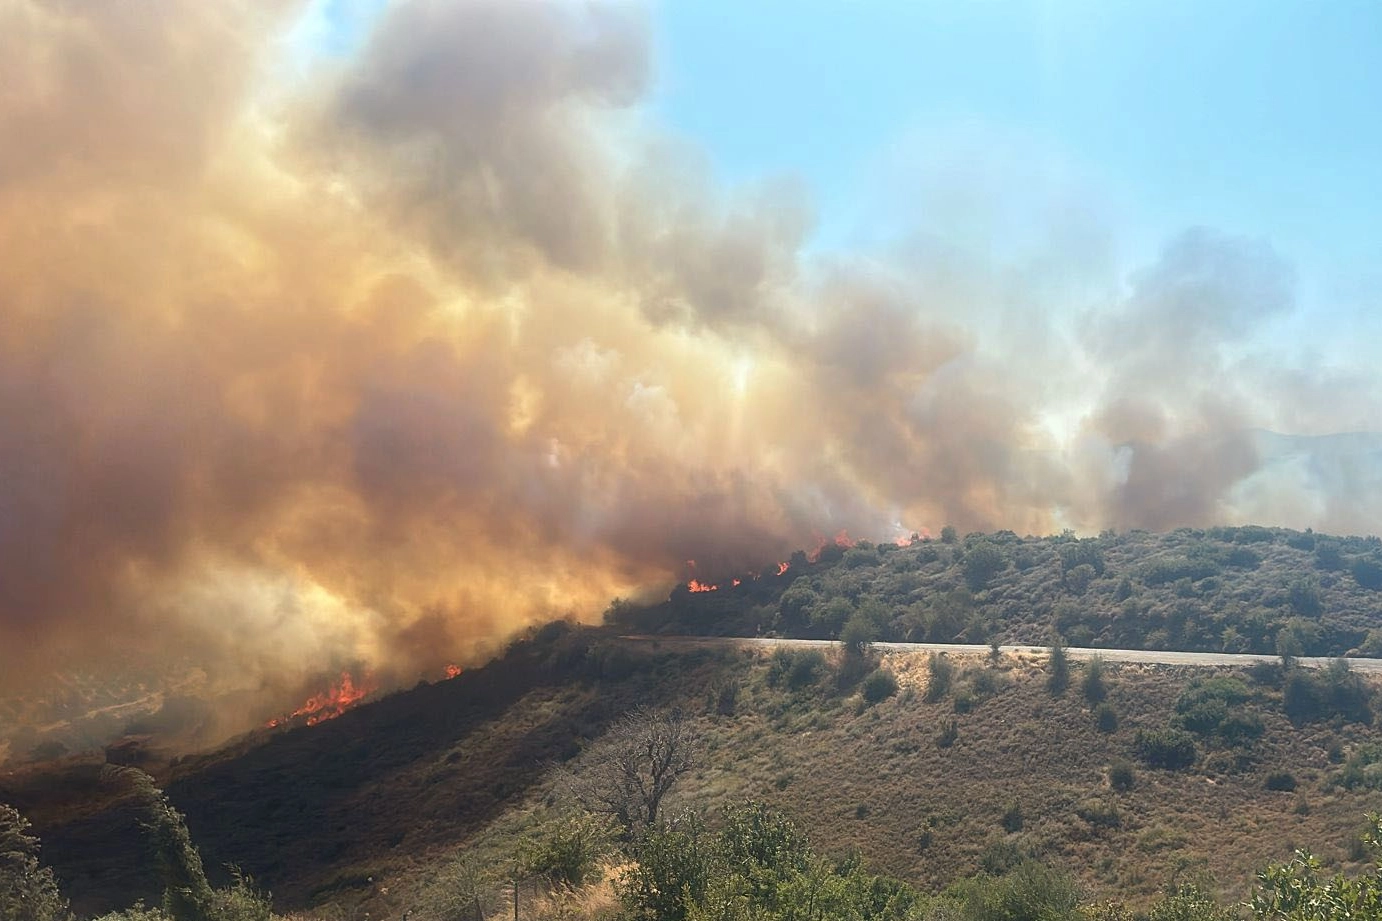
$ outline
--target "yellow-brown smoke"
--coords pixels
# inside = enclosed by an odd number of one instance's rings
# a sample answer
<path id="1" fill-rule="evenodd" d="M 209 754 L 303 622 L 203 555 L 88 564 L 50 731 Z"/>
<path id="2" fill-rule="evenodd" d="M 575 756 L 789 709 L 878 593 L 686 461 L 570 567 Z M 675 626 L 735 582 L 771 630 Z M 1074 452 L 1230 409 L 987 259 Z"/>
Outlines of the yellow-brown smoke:
<path id="1" fill-rule="evenodd" d="M 1019 530 L 1200 524 L 1225 517 L 1229 490 L 1259 469 L 1253 367 L 1223 357 L 1257 319 L 1291 309 L 1291 273 L 1266 246 L 1198 230 L 1182 237 L 1106 306 L 1062 326 L 991 278 L 966 284 L 963 259 L 809 255 L 810 205 L 790 182 L 732 194 L 719 190 L 685 146 L 656 136 L 639 113 L 652 69 L 645 16 L 626 5 L 411 1 L 387 9 L 360 50 L 345 59 L 298 66 L 285 36 L 304 11 L 299 3 L 238 0 L 121 3 L 9 0 L 0 7 L 0 672 L 12 683 L 75 658 L 185 656 L 258 675 L 301 675 L 353 659 L 404 670 L 475 654 L 526 623 L 568 614 L 595 618 L 611 598 L 683 579 L 688 558 L 710 575 L 766 565 L 841 529 L 884 540 L 926 525 Z"/>

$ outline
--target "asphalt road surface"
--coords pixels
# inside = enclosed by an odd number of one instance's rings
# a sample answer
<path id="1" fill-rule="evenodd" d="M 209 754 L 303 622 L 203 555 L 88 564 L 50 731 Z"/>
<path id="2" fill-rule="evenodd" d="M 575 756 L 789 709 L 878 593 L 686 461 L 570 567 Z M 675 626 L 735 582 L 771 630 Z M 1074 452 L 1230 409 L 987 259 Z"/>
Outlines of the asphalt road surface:
<path id="1" fill-rule="evenodd" d="M 1280 657 L 1269 655 L 1068 647 L 1066 651 L 1072 660 L 1086 660 L 1096 656 L 1110 663 L 1131 663 L 1200 666 L 1245 666 L 1258 662 L 1278 662 Z M 636 643 L 656 645 L 665 648 L 829 648 L 839 646 L 839 641 L 764 637 L 744 638 L 733 637 L 657 636 L 629 635 L 620 638 Z M 980 645 L 887 642 L 876 642 L 872 648 L 893 652 L 946 652 L 958 655 L 988 655 L 992 647 Z M 1348 658 L 1347 662 L 1352 670 L 1363 674 L 1382 675 L 1382 658 Z M 1045 656 L 1049 649 L 1041 646 L 1006 645 L 999 648 L 1004 654 L 1029 654 Z M 1305 667 L 1323 667 L 1334 659 L 1323 657 L 1301 657 L 1295 660 Z"/>

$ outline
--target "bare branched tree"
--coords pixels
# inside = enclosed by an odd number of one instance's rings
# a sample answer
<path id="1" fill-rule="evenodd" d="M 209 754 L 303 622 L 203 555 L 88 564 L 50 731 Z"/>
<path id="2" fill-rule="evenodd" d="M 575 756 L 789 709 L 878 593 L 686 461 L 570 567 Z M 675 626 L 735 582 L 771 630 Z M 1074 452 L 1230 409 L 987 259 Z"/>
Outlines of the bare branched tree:
<path id="1" fill-rule="evenodd" d="M 698 743 L 694 729 L 682 711 L 657 712 L 640 706 L 622 718 L 590 752 L 581 771 L 570 776 L 570 789 L 579 803 L 590 811 L 610 815 L 630 834 L 656 823 L 664 799 L 680 778 L 695 767 Z"/>

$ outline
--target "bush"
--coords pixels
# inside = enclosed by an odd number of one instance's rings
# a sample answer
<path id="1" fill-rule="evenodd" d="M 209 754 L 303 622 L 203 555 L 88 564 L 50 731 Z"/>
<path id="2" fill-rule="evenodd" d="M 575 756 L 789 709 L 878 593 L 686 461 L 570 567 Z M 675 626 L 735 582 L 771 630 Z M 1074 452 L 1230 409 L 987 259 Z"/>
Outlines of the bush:
<path id="1" fill-rule="evenodd" d="M 1178 770 L 1190 767 L 1196 761 L 1197 753 L 1193 737 L 1184 731 L 1172 728 L 1161 730 L 1138 730 L 1135 739 L 1135 748 L 1140 758 L 1150 766 L 1171 770 Z"/>
<path id="2" fill-rule="evenodd" d="M 1079 896 L 1075 883 L 1064 873 L 1027 858 L 1002 876 L 984 875 L 957 883 L 950 891 L 950 897 L 958 900 L 963 906 L 957 915 L 938 915 L 938 917 L 960 917 L 974 921 L 1041 921 L 1074 918 Z"/>
<path id="3" fill-rule="evenodd" d="M 737 704 L 741 688 L 740 683 L 737 678 L 730 678 L 717 686 L 716 693 L 715 708 L 717 713 L 722 716 L 733 716 L 737 709 Z"/>
<path id="4" fill-rule="evenodd" d="M 1272 791 L 1292 792 L 1297 788 L 1297 781 L 1293 774 L 1287 771 L 1276 771 L 1269 773 L 1265 781 L 1265 789 Z"/>
<path id="5" fill-rule="evenodd" d="M 993 577 L 1008 567 L 1008 559 L 998 547 L 986 541 L 980 541 L 965 553 L 963 565 L 964 577 L 967 585 L 972 592 L 977 592 L 986 587 Z"/>
<path id="6" fill-rule="evenodd" d="M 942 722 L 941 727 L 936 734 L 935 739 L 937 746 L 941 748 L 950 748 L 958 738 L 958 728 L 955 720 L 952 718 Z"/>
<path id="7" fill-rule="evenodd" d="M 943 698 L 949 691 L 954 679 L 955 668 L 952 662 L 942 653 L 932 653 L 929 657 L 929 680 L 924 698 L 927 703 L 934 703 Z"/>
<path id="8" fill-rule="evenodd" d="M 1098 542 L 1092 539 L 1061 543 L 1059 553 L 1063 575 L 1067 574 L 1081 566 L 1090 566 L 1091 575 L 1103 575 L 1105 571 L 1105 562 Z"/>
<path id="9" fill-rule="evenodd" d="M 1109 783 L 1111 788 L 1118 792 L 1126 792 L 1132 789 L 1135 784 L 1135 771 L 1133 765 L 1129 762 L 1121 760 L 1113 763 L 1109 770 Z"/>
<path id="10" fill-rule="evenodd" d="M 1082 683 L 1082 690 L 1085 697 L 1091 704 L 1097 704 L 1105 700 L 1107 693 L 1107 689 L 1103 679 L 1104 667 L 1101 657 L 1096 655 L 1090 659 L 1086 666 L 1085 673 Z"/>
<path id="11" fill-rule="evenodd" d="M 1012 799 L 1004 812 L 1000 821 L 1004 830 L 1009 833 L 1015 833 L 1021 831 L 1024 825 L 1024 816 L 1020 802 Z"/>
<path id="12" fill-rule="evenodd" d="M 895 695 L 898 689 L 897 679 L 891 671 L 879 667 L 869 674 L 863 681 L 861 690 L 864 700 L 871 704 L 875 704 Z"/>
<path id="13" fill-rule="evenodd" d="M 1364 588 L 1375 591 L 1382 591 L 1382 561 L 1375 559 L 1361 557 L 1355 560 L 1351 568 L 1351 572 L 1356 582 Z"/>
<path id="14" fill-rule="evenodd" d="M 1047 687 L 1053 695 L 1062 695 L 1069 685 L 1069 663 L 1068 656 L 1059 638 L 1050 648 L 1048 657 L 1049 673 L 1047 679 Z"/>
<path id="15" fill-rule="evenodd" d="M 553 884 L 579 887 L 598 878 L 598 866 L 601 859 L 609 852 L 612 840 L 610 830 L 604 822 L 586 813 L 572 813 L 545 824 L 519 841 L 515 862 L 524 875 L 542 878 Z"/>
<path id="16" fill-rule="evenodd" d="M 1118 726 L 1118 718 L 1116 710 L 1110 704 L 1102 703 L 1095 710 L 1095 725 L 1099 731 L 1107 734 L 1115 732 Z"/>
<path id="17" fill-rule="evenodd" d="M 1115 804 L 1098 799 L 1089 799 L 1077 805 L 1075 811 L 1077 816 L 1094 828 L 1118 828 L 1121 824 L 1121 816 Z"/>

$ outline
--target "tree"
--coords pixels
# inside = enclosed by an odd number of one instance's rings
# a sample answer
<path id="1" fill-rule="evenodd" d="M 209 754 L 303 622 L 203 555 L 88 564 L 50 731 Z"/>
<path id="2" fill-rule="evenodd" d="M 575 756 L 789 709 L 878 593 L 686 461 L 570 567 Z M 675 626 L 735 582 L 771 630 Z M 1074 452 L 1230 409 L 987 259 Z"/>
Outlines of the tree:
<path id="1" fill-rule="evenodd" d="M 873 620 L 863 611 L 856 611 L 845 623 L 840 633 L 840 640 L 844 647 L 846 654 L 862 658 L 867 654 L 869 647 L 878 637 L 878 629 Z"/>
<path id="2" fill-rule="evenodd" d="M 692 906 L 704 901 L 708 887 L 720 863 L 715 841 L 706 832 L 698 816 L 689 813 L 676 817 L 673 821 L 650 827 L 634 844 L 631 854 L 636 860 L 623 874 L 618 887 L 620 899 L 629 910 L 630 916 L 655 921 L 684 921 Z"/>
<path id="3" fill-rule="evenodd" d="M 1050 671 L 1047 678 L 1047 687 L 1053 695 L 1062 695 L 1068 687 L 1070 669 L 1068 655 L 1061 640 L 1058 637 L 1049 649 L 1049 665 Z"/>
<path id="4" fill-rule="evenodd" d="M 134 768 L 107 766 L 105 777 L 125 782 L 149 812 L 146 827 L 152 834 L 155 853 L 164 881 L 163 912 L 174 921 L 215 921 L 217 914 L 216 896 L 206 877 L 199 851 L 193 843 L 183 817 L 169 802 L 164 792 L 158 788 L 149 774 Z"/>
<path id="5" fill-rule="evenodd" d="M 1085 697 L 1092 704 L 1102 703 L 1107 696 L 1107 688 L 1103 679 L 1104 669 L 1102 658 L 1096 654 L 1088 661 L 1082 683 L 1082 689 Z"/>
<path id="6" fill-rule="evenodd" d="M 1361 557 L 1355 560 L 1351 568 L 1351 572 L 1356 582 L 1362 587 L 1376 591 L 1382 591 L 1382 561 Z"/>
<path id="7" fill-rule="evenodd" d="M 29 833 L 30 824 L 14 807 L 0 803 L 0 918 L 4 921 L 57 921 L 70 917 L 65 900 L 61 896 L 51 869 L 41 866 L 38 857 L 40 845 L 38 839 Z"/>
<path id="8" fill-rule="evenodd" d="M 978 592 L 987 586 L 991 579 L 1008 567 L 1008 559 L 998 547 L 987 541 L 980 541 L 965 553 L 963 568 L 966 583 L 971 591 Z"/>
<path id="9" fill-rule="evenodd" d="M 640 706 L 622 718 L 591 753 L 590 763 L 584 772 L 571 778 L 571 789 L 577 800 L 589 810 L 613 817 L 629 836 L 656 824 L 665 797 L 681 778 L 696 765 L 698 742 L 694 729 L 681 710 L 660 713 Z"/>
<path id="10" fill-rule="evenodd" d="M 1269 867 L 1258 875 L 1259 888 L 1252 898 L 1251 905 L 1256 921 L 1354 921 L 1382 918 L 1382 815 L 1368 815 L 1369 826 L 1364 842 L 1372 855 L 1374 867 L 1357 879 L 1348 879 L 1341 874 L 1325 878 L 1319 860 L 1307 851 L 1298 851 L 1289 863 Z"/>

